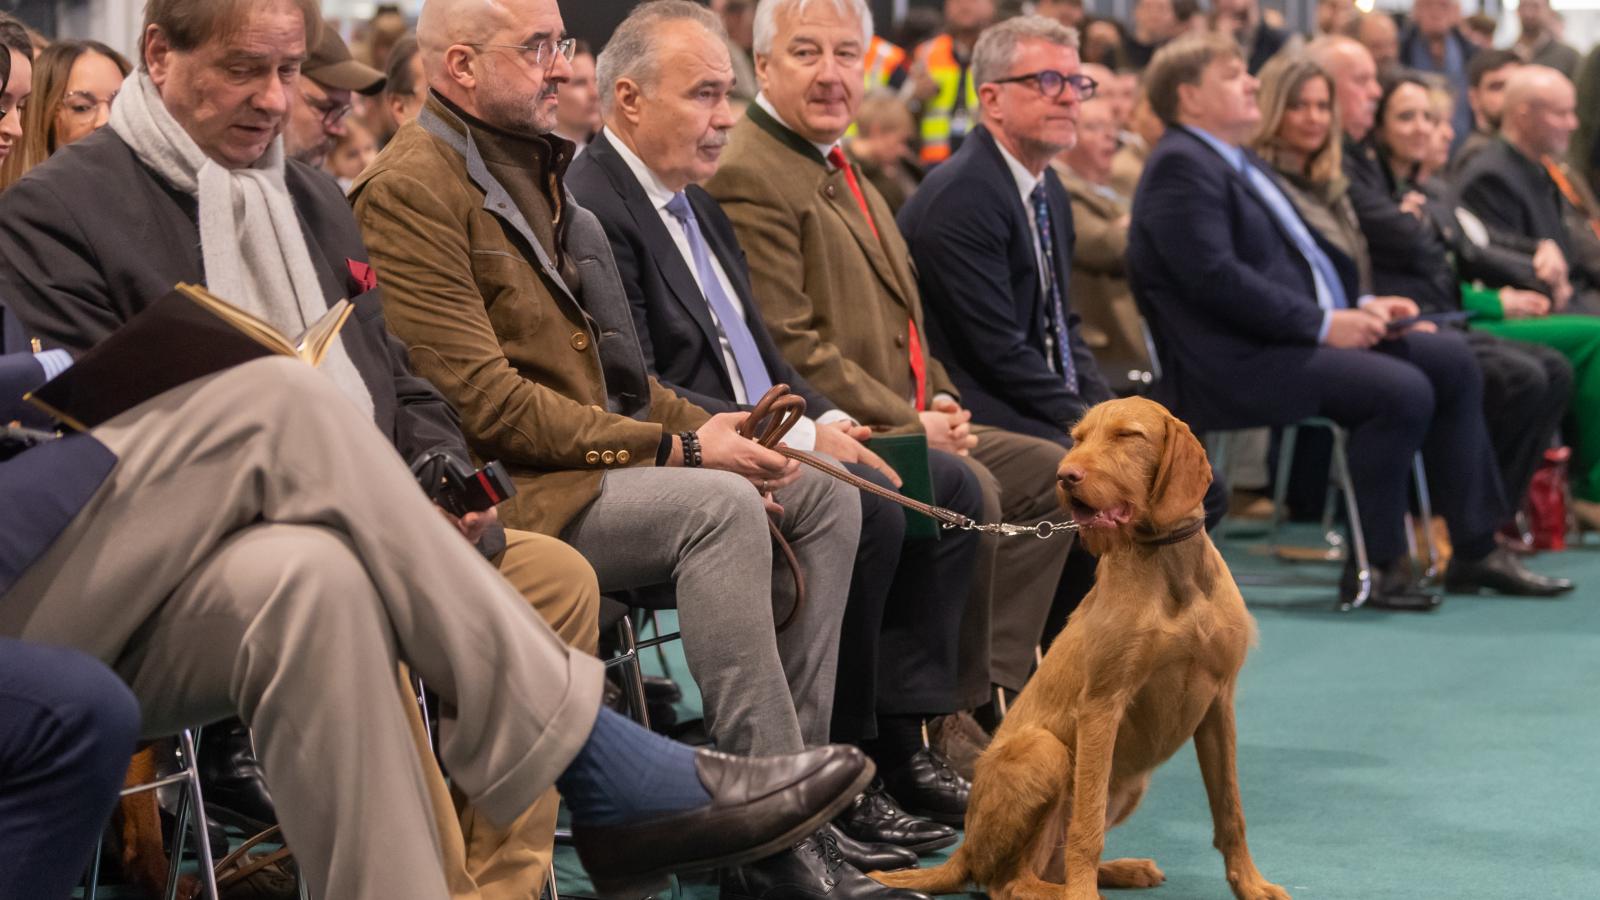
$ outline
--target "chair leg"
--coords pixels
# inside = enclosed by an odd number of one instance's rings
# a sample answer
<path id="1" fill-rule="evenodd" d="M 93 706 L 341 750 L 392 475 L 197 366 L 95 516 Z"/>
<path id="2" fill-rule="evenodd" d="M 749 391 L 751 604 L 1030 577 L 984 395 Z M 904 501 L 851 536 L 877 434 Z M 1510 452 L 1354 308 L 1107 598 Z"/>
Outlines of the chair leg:
<path id="1" fill-rule="evenodd" d="M 199 863 L 199 877 L 207 900 L 220 900 L 215 878 L 215 866 L 209 842 L 208 821 L 205 811 L 196 753 L 196 735 L 200 729 L 190 730 L 186 729 L 179 734 L 180 745 L 188 775 L 186 794 L 193 812 L 194 824 L 193 832 L 195 849 Z M 176 877 L 181 857 L 181 839 L 183 828 L 181 820 L 174 832 L 174 860 L 169 878 L 169 899 L 176 896 Z"/>
<path id="2" fill-rule="evenodd" d="M 559 892 L 556 877 L 556 870 L 552 859 L 547 875 L 547 882 L 550 898 L 550 900 L 560 900 Z"/>
<path id="3" fill-rule="evenodd" d="M 1283 428 L 1280 439 L 1278 465 L 1274 486 L 1273 509 L 1270 521 L 1268 539 L 1269 545 L 1276 548 L 1279 541 L 1280 530 L 1286 513 L 1287 497 L 1298 430 L 1298 426 L 1291 425 Z"/>
<path id="4" fill-rule="evenodd" d="M 673 676 L 667 655 L 664 648 L 665 644 L 657 644 L 655 650 L 663 677 L 673 678 Z M 665 633 L 660 625 L 659 612 L 655 610 L 648 610 L 647 614 L 652 636 L 659 638 Z"/>
<path id="5" fill-rule="evenodd" d="M 1363 606 L 1372 594 L 1374 580 L 1367 552 L 1357 500 L 1347 454 L 1348 434 L 1341 428 L 1335 428 L 1333 432 L 1334 448 L 1334 464 L 1340 487 L 1344 494 L 1351 538 L 1351 549 L 1355 556 L 1359 586 L 1356 596 L 1347 602 L 1342 596 L 1339 602 L 1340 610 L 1349 610 Z"/>
<path id="6" fill-rule="evenodd" d="M 1426 563 L 1424 574 L 1424 579 L 1433 579 L 1441 575 L 1438 558 L 1433 541 L 1433 512 L 1431 504 L 1431 492 L 1427 481 L 1422 453 L 1418 452 L 1414 457 L 1413 466 L 1419 511 L 1423 524 L 1425 543 L 1423 557 Z"/>
<path id="7" fill-rule="evenodd" d="M 103 842 L 104 830 L 101 837 L 97 840 L 86 876 L 84 885 L 83 900 L 96 900 L 100 875 L 101 856 L 103 851 Z"/>
<path id="8" fill-rule="evenodd" d="M 626 661 L 620 666 L 624 683 L 623 688 L 636 721 L 646 728 L 650 728 L 647 703 L 644 689 L 642 668 L 640 664 L 636 636 L 630 616 L 623 616 L 618 622 L 618 641 Z"/>

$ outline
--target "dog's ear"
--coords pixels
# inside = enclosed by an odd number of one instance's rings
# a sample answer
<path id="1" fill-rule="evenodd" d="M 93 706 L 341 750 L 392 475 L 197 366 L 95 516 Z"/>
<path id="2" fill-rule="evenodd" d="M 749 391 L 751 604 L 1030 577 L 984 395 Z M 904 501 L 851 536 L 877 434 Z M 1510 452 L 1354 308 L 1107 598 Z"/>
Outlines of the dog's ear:
<path id="1" fill-rule="evenodd" d="M 1203 499 L 1212 479 L 1211 469 L 1203 447 L 1186 424 L 1171 414 L 1166 415 L 1165 440 L 1161 460 L 1156 471 L 1150 496 L 1150 523 L 1159 528 L 1176 522 L 1188 515 Z"/>

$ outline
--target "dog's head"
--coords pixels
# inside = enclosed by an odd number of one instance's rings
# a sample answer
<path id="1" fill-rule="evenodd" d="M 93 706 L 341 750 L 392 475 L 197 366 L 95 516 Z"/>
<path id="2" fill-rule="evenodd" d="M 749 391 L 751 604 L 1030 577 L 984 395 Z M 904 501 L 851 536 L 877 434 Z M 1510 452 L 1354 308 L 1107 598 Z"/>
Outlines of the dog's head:
<path id="1" fill-rule="evenodd" d="M 1063 507 L 1071 512 L 1092 550 L 1131 540 L 1135 531 L 1160 534 L 1196 514 L 1211 480 L 1211 470 L 1203 447 L 1187 426 L 1158 404 L 1140 397 L 1108 401 L 1092 408 L 1071 432 L 1075 444 L 1058 466 L 1058 490 Z"/>

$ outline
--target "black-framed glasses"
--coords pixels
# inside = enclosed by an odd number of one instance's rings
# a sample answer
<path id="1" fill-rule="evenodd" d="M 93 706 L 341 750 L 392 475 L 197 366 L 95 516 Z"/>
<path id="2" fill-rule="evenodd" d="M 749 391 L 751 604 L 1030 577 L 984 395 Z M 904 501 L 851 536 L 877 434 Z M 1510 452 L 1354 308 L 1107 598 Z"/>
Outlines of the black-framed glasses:
<path id="1" fill-rule="evenodd" d="M 534 44 L 470 43 L 466 45 L 478 48 L 497 48 L 519 50 L 525 58 L 531 55 L 534 66 L 543 67 L 554 60 L 554 54 L 558 53 L 570 62 L 575 56 L 576 38 L 564 38 L 559 40 L 542 40 Z"/>
<path id="2" fill-rule="evenodd" d="M 302 90 L 302 98 L 307 105 L 319 114 L 325 126 L 330 127 L 336 126 L 352 112 L 353 108 L 351 104 L 342 104 L 327 98 L 319 99 L 311 97 Z"/>
<path id="3" fill-rule="evenodd" d="M 1068 75 L 1055 70 L 1043 70 L 1035 72 L 994 80 L 994 84 L 1033 82 L 1040 94 L 1052 100 L 1058 99 L 1070 84 L 1078 101 L 1086 101 L 1094 96 L 1098 87 L 1098 82 L 1089 76 L 1079 73 Z"/>

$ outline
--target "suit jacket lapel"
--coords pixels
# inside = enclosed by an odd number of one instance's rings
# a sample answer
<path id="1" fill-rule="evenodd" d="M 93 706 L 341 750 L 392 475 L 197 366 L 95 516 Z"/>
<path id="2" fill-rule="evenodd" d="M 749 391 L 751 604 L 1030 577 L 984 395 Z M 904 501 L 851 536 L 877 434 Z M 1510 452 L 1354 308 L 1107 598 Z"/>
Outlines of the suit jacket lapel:
<path id="1" fill-rule="evenodd" d="M 587 151 L 612 181 L 637 227 L 655 266 L 672 293 L 688 315 L 699 326 L 711 348 L 720 348 L 720 339 L 709 311 L 708 304 L 686 261 L 657 210 L 627 164 L 617 153 L 606 136 L 602 134 L 593 141 Z M 723 367 L 720 351 L 713 354 L 718 367 Z"/>
<path id="2" fill-rule="evenodd" d="M 876 274 L 903 305 L 908 305 L 903 286 L 882 245 L 882 238 L 873 233 L 873 223 L 879 228 L 895 227 L 893 221 L 869 223 L 851 191 L 843 169 L 830 172 L 819 189 L 825 204 L 838 215 L 863 251 Z M 860 173 L 856 172 L 858 183 L 862 183 Z M 867 193 L 863 187 L 863 197 Z"/>

